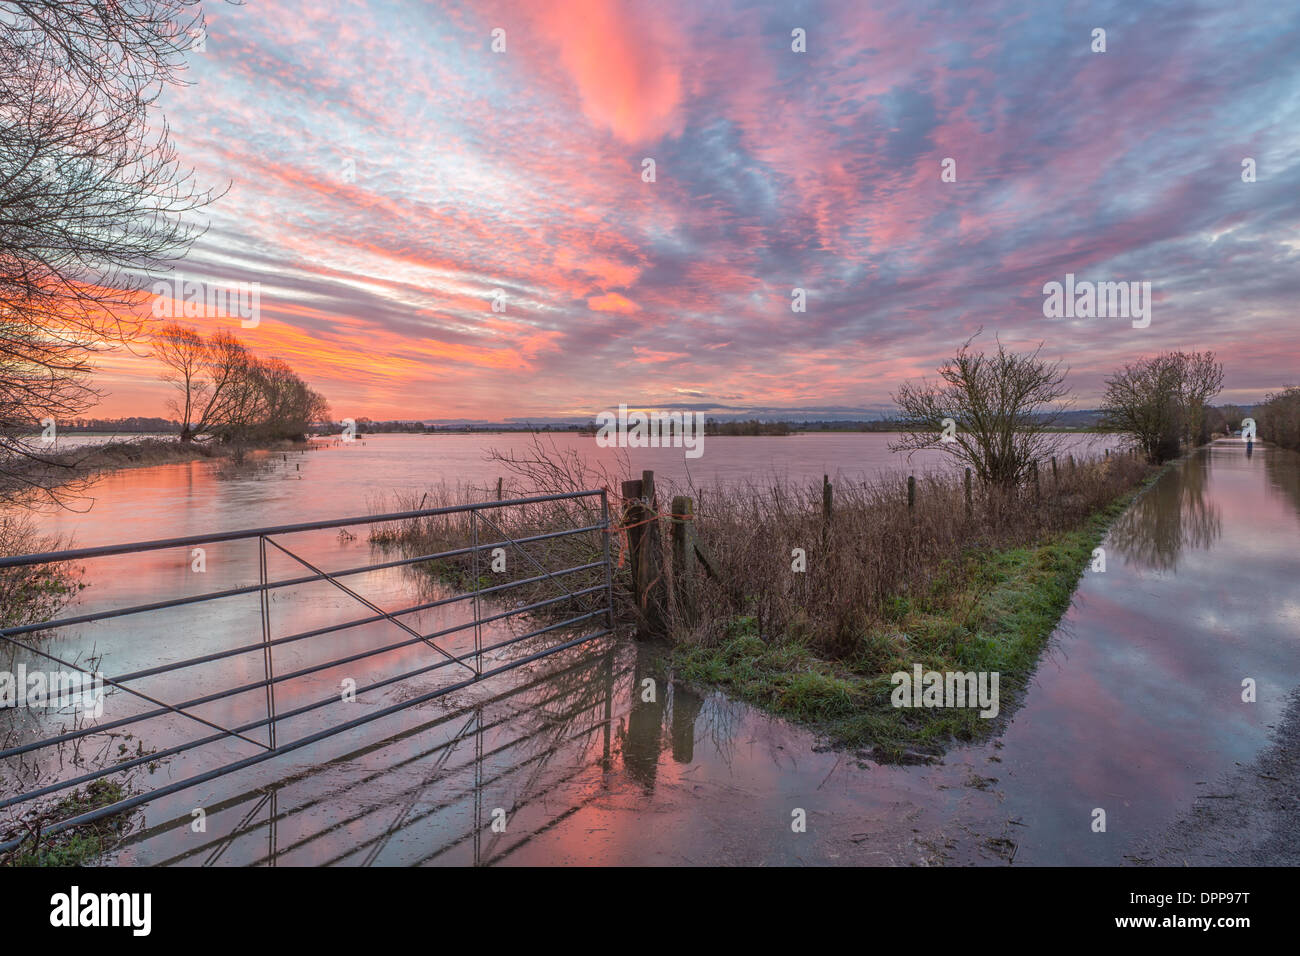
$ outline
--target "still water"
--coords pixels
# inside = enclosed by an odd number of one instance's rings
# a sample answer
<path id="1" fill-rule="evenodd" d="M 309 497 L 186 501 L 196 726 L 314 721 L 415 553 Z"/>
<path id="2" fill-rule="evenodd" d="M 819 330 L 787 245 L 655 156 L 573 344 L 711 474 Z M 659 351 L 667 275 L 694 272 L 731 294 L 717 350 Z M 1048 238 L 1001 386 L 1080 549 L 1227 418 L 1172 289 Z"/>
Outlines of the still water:
<path id="1" fill-rule="evenodd" d="M 205 461 L 118 472 L 105 477 L 92 489 L 93 510 L 86 514 L 55 514 L 47 526 L 58 534 L 74 535 L 78 546 L 178 536 L 364 514 L 404 495 L 418 497 L 434 486 L 477 488 L 476 500 L 495 496 L 497 478 L 504 479 L 506 489 L 527 492 L 526 481 L 489 454 L 524 460 L 537 455 L 533 436 L 525 434 L 360 435 L 354 442 L 324 441 L 312 443 L 313 453 L 271 457 L 263 470 L 224 467 Z M 655 470 L 659 486 L 785 480 L 821 484 L 823 475 L 857 481 L 889 473 L 923 472 L 951 467 L 943 452 L 892 453 L 887 446 L 897 435 L 817 433 L 777 437 L 705 437 L 702 457 L 688 460 L 681 448 L 619 449 L 597 447 L 594 437 L 557 433 L 536 436 L 548 455 L 557 459 L 577 455 L 585 464 L 591 487 L 639 476 L 645 469 Z M 1098 455 L 1116 444 L 1110 435 L 1064 434 L 1065 451 L 1081 457 Z M 87 436 L 67 436 L 66 448 Z"/>
<path id="2" fill-rule="evenodd" d="M 1259 753 L 1299 679 L 1300 601 L 1293 583 L 1300 577 L 1300 457 L 1227 440 L 1192 454 L 1139 500 L 1108 536 L 1106 573 L 1087 573 L 1023 701 L 989 744 L 955 749 L 938 765 L 880 766 L 818 747 L 812 735 L 722 696 L 677 682 L 654 648 L 605 638 L 145 806 L 132 839 L 113 859 L 132 864 L 887 863 L 1122 863 L 1225 773 Z M 460 482 L 493 487 L 502 467 L 483 458 L 486 446 L 525 453 L 528 436 L 380 436 L 239 468 L 204 462 L 118 472 L 97 483 L 90 511 L 45 515 L 45 529 L 84 546 L 367 513 L 385 495 Z M 704 458 L 688 463 L 672 450 L 634 450 L 626 467 L 681 481 L 850 478 L 940 465 L 890 456 L 885 435 L 810 435 L 785 438 L 708 438 Z M 256 597 L 201 615 L 183 609 L 83 626 L 42 646 L 66 659 L 98 659 L 105 673 L 119 673 L 261 640 Z M 204 575 L 193 574 L 189 554 L 165 551 L 87 562 L 85 589 L 69 614 L 256 582 L 255 547 L 242 543 L 208 548 Z M 271 613 L 282 634 L 357 615 L 349 596 L 319 583 L 278 594 Z M 216 667 L 158 675 L 149 692 L 171 702 L 262 675 L 254 654 Z M 394 640 L 391 625 L 373 625 L 286 647 L 276 672 Z M 136 785 L 153 788 L 254 751 L 247 741 L 228 742 L 139 769 Z M 399 568 L 350 579 L 368 600 L 386 608 L 408 604 L 439 586 Z M 307 560 L 334 568 L 377 561 L 362 534 L 350 540 L 331 532 L 301 536 L 293 550 Z M 257 714 L 258 694 L 205 706 L 201 715 L 224 727 Z M 157 749 L 196 732 L 183 718 L 152 723 L 151 739 L 112 742 Z M 336 686 L 338 674 L 327 671 L 285 689 L 284 709 Z M 353 706 L 378 708 L 437 686 L 433 676 L 387 689 Z M 409 670 L 430 653 L 421 644 L 385 655 L 382 664 Z M 424 633 L 457 620 L 441 607 L 410 619 Z M 591 459 L 606 454 L 579 436 L 556 436 Z M 1244 677 L 1258 680 L 1258 702 L 1241 703 Z M 272 577 L 302 572 L 278 554 Z M 1107 833 L 1092 832 L 1092 812 L 1107 809 Z M 642 700 L 646 677 L 656 680 L 655 701 Z M 806 833 L 790 827 L 795 811 L 806 813 Z M 206 811 L 203 833 L 191 826 L 197 807 Z"/>

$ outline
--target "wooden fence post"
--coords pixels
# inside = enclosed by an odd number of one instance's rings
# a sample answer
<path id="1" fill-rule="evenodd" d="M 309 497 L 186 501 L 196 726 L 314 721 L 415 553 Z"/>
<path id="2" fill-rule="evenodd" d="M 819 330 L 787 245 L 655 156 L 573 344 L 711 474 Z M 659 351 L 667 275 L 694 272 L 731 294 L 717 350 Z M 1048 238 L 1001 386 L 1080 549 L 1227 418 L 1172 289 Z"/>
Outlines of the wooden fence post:
<path id="1" fill-rule="evenodd" d="M 503 477 L 498 477 L 497 487 L 496 498 L 499 501 L 503 500 Z"/>
<path id="2" fill-rule="evenodd" d="M 694 580 L 696 567 L 693 520 L 693 500 L 685 496 L 675 496 L 672 502 L 671 535 L 673 572 L 677 604 L 689 625 L 694 623 L 696 613 Z"/>
<path id="3" fill-rule="evenodd" d="M 1058 478 L 1058 468 L 1056 456 L 1052 456 L 1051 461 L 1052 467 L 1052 471 L 1053 483 L 1057 482 Z"/>
<path id="4" fill-rule="evenodd" d="M 821 529 L 821 539 L 822 547 L 826 548 L 833 511 L 833 487 L 828 476 L 823 475 L 823 521 Z"/>
<path id="5" fill-rule="evenodd" d="M 972 480 L 972 471 L 970 467 L 966 467 L 964 475 L 964 488 L 966 512 L 968 517 L 973 513 Z"/>
<path id="6" fill-rule="evenodd" d="M 642 492 L 642 482 L 638 480 L 628 480 L 621 483 L 621 493 L 624 500 L 622 523 L 626 530 L 628 569 L 637 616 L 636 638 L 640 639 L 643 635 L 643 605 L 640 584 L 641 579 L 642 541 L 646 527 L 643 523 L 645 510 L 641 502 Z"/>
<path id="7" fill-rule="evenodd" d="M 916 490 L 915 477 L 909 474 L 907 483 L 908 493 L 908 505 L 909 509 L 913 509 L 915 505 Z"/>
<path id="8" fill-rule="evenodd" d="M 638 480 L 628 480 L 621 483 L 621 492 L 624 503 L 622 522 L 627 534 L 627 553 L 630 579 L 633 583 L 633 593 L 639 611 L 641 606 L 638 585 L 640 578 L 639 568 L 641 551 L 640 544 L 645 528 L 642 523 L 644 510 L 640 501 L 642 494 L 642 482 Z"/>
<path id="9" fill-rule="evenodd" d="M 665 606 L 666 582 L 664 578 L 662 563 L 662 549 L 653 471 L 647 469 L 643 474 L 641 485 L 645 511 L 642 520 L 646 522 L 640 543 L 641 559 L 638 564 L 638 603 L 643 612 L 643 636 L 666 636 Z"/>

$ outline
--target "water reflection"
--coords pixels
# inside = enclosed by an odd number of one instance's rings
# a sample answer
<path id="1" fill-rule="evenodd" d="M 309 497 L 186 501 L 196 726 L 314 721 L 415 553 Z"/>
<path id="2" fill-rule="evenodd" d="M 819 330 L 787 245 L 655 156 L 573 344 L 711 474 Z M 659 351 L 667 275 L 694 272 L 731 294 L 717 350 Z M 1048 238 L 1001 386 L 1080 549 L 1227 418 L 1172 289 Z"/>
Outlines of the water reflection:
<path id="1" fill-rule="evenodd" d="M 1131 563 L 1150 569 L 1171 572 L 1176 570 L 1185 549 L 1208 550 L 1222 533 L 1222 520 L 1219 507 L 1206 492 L 1212 459 L 1209 455 L 1197 454 L 1188 458 L 1138 498 L 1113 527 L 1109 538 L 1111 546 Z"/>
<path id="2" fill-rule="evenodd" d="M 572 650 L 371 724 L 364 734 L 348 735 L 149 805 L 143 827 L 113 859 L 126 863 L 305 865 L 649 863 L 743 864 L 968 862 L 1005 864 L 1120 863 L 1215 782 L 1263 748 L 1300 676 L 1294 645 L 1300 617 L 1293 584 L 1300 575 L 1300 457 L 1262 444 L 1249 459 L 1241 443 L 1223 442 L 1197 453 L 1166 474 L 1113 529 L 1105 547 L 1123 557 L 1102 574 L 1089 573 L 1019 709 L 995 741 L 953 750 L 939 766 L 861 767 L 850 755 L 817 751 L 813 736 L 718 695 L 692 692 L 662 666 L 653 648 L 606 641 Z M 213 487 L 183 506 L 206 502 L 206 519 L 239 526 L 280 507 L 275 481 Z M 95 584 L 111 606 L 142 599 L 169 574 L 184 586 L 185 555 L 169 573 L 161 555 Z M 305 596 L 276 606 L 276 620 L 304 628 L 333 618 L 346 602 Z M 99 646 L 124 666 L 155 657 L 166 633 L 135 634 Z M 381 603 L 409 602 L 414 580 L 394 574 L 376 579 L 366 594 Z M 344 565 L 370 552 L 364 541 L 345 543 L 327 535 L 312 553 Z M 209 554 L 209 585 L 237 585 L 230 561 Z M 1239 693 L 1243 674 L 1259 678 L 1259 703 L 1245 705 Z M 1090 810 L 1107 807 L 1110 829 L 1105 836 L 1090 831 Z M 99 519 L 120 518 L 141 498 L 138 487 Z M 809 831 L 791 833 L 790 808 L 807 809 Z M 334 514 L 353 509 L 345 502 L 313 497 L 312 506 Z M 194 832 L 192 810 L 206 808 L 206 832 Z"/>
<path id="3" fill-rule="evenodd" d="M 620 727 L 620 739 L 626 772 L 644 787 L 647 793 L 653 792 L 661 755 L 667 747 L 675 763 L 690 764 L 694 761 L 696 724 L 703 707 L 703 699 L 686 685 L 676 681 L 669 681 L 665 695 L 661 663 L 653 653 L 643 645 L 638 647 L 633 685 L 634 699 L 625 727 Z"/>
<path id="4" fill-rule="evenodd" d="M 527 680 L 466 705 L 464 698 L 442 705 L 452 709 L 431 719 L 426 715 L 394 734 L 287 777 L 263 782 L 205 806 L 205 834 L 194 834 L 190 810 L 140 830 L 116 856 L 133 862 L 179 865 L 357 865 L 484 864 L 504 861 L 534 838 L 608 792 L 610 772 L 621 772 L 652 794 L 661 757 L 668 752 L 677 763 L 692 763 L 703 699 L 665 674 L 654 649 L 605 641 L 600 648 L 570 652 L 530 673 Z"/>
<path id="5" fill-rule="evenodd" d="M 1274 447 L 1263 458 L 1265 473 L 1272 487 L 1279 491 L 1300 512 L 1300 454 L 1283 449 Z"/>

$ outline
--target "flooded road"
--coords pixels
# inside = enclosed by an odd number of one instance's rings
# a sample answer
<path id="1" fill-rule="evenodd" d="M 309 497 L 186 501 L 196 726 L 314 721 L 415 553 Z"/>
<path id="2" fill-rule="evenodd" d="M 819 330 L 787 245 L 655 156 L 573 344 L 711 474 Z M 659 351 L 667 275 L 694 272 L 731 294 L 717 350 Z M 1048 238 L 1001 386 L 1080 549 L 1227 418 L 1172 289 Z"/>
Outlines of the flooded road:
<path id="1" fill-rule="evenodd" d="M 1143 844 L 1182 817 L 1221 777 L 1261 753 L 1300 678 L 1300 455 L 1226 440 L 1197 452 L 1170 470 L 1115 526 L 1105 541 L 1106 571 L 1086 573 L 1023 701 L 988 744 L 955 749 L 937 766 L 878 766 L 835 751 L 818 752 L 814 736 L 732 700 L 676 681 L 655 648 L 604 638 L 312 746 L 151 803 L 112 862 L 186 865 L 689 864 L 1110 864 L 1141 861 Z M 154 536 L 131 531 L 164 510 L 180 534 L 366 511 L 322 494 L 311 477 L 330 451 L 285 460 L 254 478 L 222 475 L 208 462 L 109 475 L 90 516 L 54 516 L 52 530 L 77 528 L 78 544 Z M 110 673 L 216 648 L 236 621 L 188 621 L 180 614 L 143 633 L 100 626 L 62 639 L 61 652 L 103 655 Z M 80 602 L 122 607 L 162 588 L 181 594 L 196 587 L 184 556 L 157 551 L 93 579 Z M 292 596 L 274 611 L 304 628 L 338 614 L 345 597 L 324 592 Z M 365 542 L 318 534 L 301 553 L 337 566 L 369 554 Z M 416 585 L 397 569 L 360 576 L 368 597 L 383 605 Z M 248 582 L 243 559 L 209 553 L 205 590 Z M 188 776 L 195 768 L 170 759 L 140 778 L 145 787 Z M 414 685 L 357 706 L 377 707 L 424 689 Z M 1256 682 L 1256 702 L 1242 702 L 1242 681 Z M 1106 811 L 1106 832 L 1093 832 L 1096 809 Z M 168 693 L 195 693 L 193 684 L 176 684 Z"/>
<path id="2" fill-rule="evenodd" d="M 1217 793 L 1218 779 L 1257 756 L 1268 744 L 1300 679 L 1300 457 L 1280 449 L 1256 446 L 1249 458 L 1242 442 L 1224 440 L 1191 454 L 1137 501 L 1106 537 L 1106 573 L 1086 572 L 1021 709 L 996 743 L 949 757 L 973 773 L 992 778 L 984 834 L 1016 844 L 1015 863 L 1116 864 L 1143 860 L 1143 848 L 1202 797 Z M 1106 810 L 1106 833 L 1092 832 L 1093 811 Z M 1243 680 L 1255 682 L 1255 702 L 1243 702 Z M 1003 822 L 1001 834 L 988 828 Z"/>

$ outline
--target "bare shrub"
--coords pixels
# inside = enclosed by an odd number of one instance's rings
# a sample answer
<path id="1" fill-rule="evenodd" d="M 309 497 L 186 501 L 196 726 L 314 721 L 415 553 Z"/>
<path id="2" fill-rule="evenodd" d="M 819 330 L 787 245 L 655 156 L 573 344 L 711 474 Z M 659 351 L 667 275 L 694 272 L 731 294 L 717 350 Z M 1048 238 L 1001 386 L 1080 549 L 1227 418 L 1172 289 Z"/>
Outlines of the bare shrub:
<path id="1" fill-rule="evenodd" d="M 765 642 L 797 640 L 832 658 L 855 654 L 890 656 L 894 647 L 862 648 L 860 639 L 876 624 L 890 620 L 900 602 L 942 588 L 968 572 L 964 558 L 977 550 L 1031 545 L 1051 534 L 1071 529 L 1133 487 L 1150 471 L 1144 463 L 1124 455 L 1064 462 L 1055 479 L 1047 472 L 1036 490 L 1031 483 L 1012 488 L 974 483 L 969 514 L 961 477 L 937 472 L 918 476 L 915 508 L 909 508 L 905 478 L 894 476 L 835 485 L 832 521 L 822 521 L 822 486 L 783 481 L 677 486 L 664 481 L 657 493 L 658 515 L 666 533 L 671 519 L 667 503 L 678 493 L 694 500 L 694 535 L 709 563 L 693 584 L 695 614 L 676 603 L 683 590 L 675 580 L 668 533 L 660 536 L 672 639 L 712 643 L 723 639 L 737 619 L 747 618 Z M 538 440 L 526 456 L 498 459 L 515 474 L 503 497 L 615 487 L 619 484 L 571 451 L 559 452 Z M 484 511 L 499 531 L 517 538 L 600 524 L 598 497 Z M 375 528 L 371 541 L 416 555 L 466 547 L 471 539 L 470 516 L 464 512 L 406 520 Z M 612 550 L 618 621 L 628 625 L 637 620 L 622 516 L 628 503 L 611 490 Z M 551 569 L 600 562 L 604 543 L 596 532 L 526 545 L 539 564 Z M 446 486 L 371 511 L 414 510 L 493 499 L 496 487 Z M 486 555 L 479 558 L 480 585 L 541 575 L 510 548 L 509 575 L 484 575 Z M 509 593 L 512 601 L 539 600 L 559 594 L 553 581 L 545 580 Z M 466 584 L 469 556 L 442 563 L 440 573 L 455 584 Z M 603 569 L 565 576 L 571 590 L 603 584 Z M 792 571 L 793 550 L 805 551 L 806 572 Z M 491 533 L 480 523 L 480 545 Z M 557 610 L 572 614 L 572 605 L 562 603 Z M 604 602 L 597 592 L 591 608 Z"/>
<path id="2" fill-rule="evenodd" d="M 889 446 L 893 450 L 939 449 L 970 468 L 980 480 L 1009 488 L 1025 480 L 1033 462 L 1049 459 L 1061 449 L 1064 437 L 1054 430 L 1064 409 L 1066 368 L 1040 358 L 1041 348 L 1026 354 L 1010 352 L 999 341 L 993 355 L 971 350 L 970 340 L 939 368 L 940 382 L 904 383 L 893 399 L 903 412 L 901 422 L 907 434 Z"/>
<path id="3" fill-rule="evenodd" d="M 1255 415 L 1260 436 L 1280 446 L 1300 452 L 1300 387 L 1292 386 L 1280 392 L 1269 394 L 1263 403 L 1255 407 Z"/>
<path id="4" fill-rule="evenodd" d="M 905 479 L 891 477 L 835 485 L 833 519 L 824 524 L 821 511 L 822 488 L 781 484 L 717 487 L 701 497 L 696 509 L 696 531 L 715 571 L 716 581 L 701 590 L 701 623 L 690 629 L 678 628 L 675 638 L 709 642 L 720 640 L 737 617 L 751 618 L 758 635 L 768 643 L 796 639 L 833 658 L 860 651 L 859 642 L 872 623 L 888 622 L 900 601 L 944 588 L 965 572 L 963 558 L 974 551 L 1030 545 L 1053 533 L 1071 529 L 1130 489 L 1148 472 L 1145 464 L 1115 455 L 1061 468 L 1058 479 L 1045 478 L 1036 497 L 1032 486 L 1022 486 L 1010 495 L 993 485 L 974 485 L 971 513 L 967 513 L 962 480 L 937 473 L 918 476 L 915 508 L 908 507 Z M 806 572 L 791 571 L 794 548 L 805 550 Z"/>

